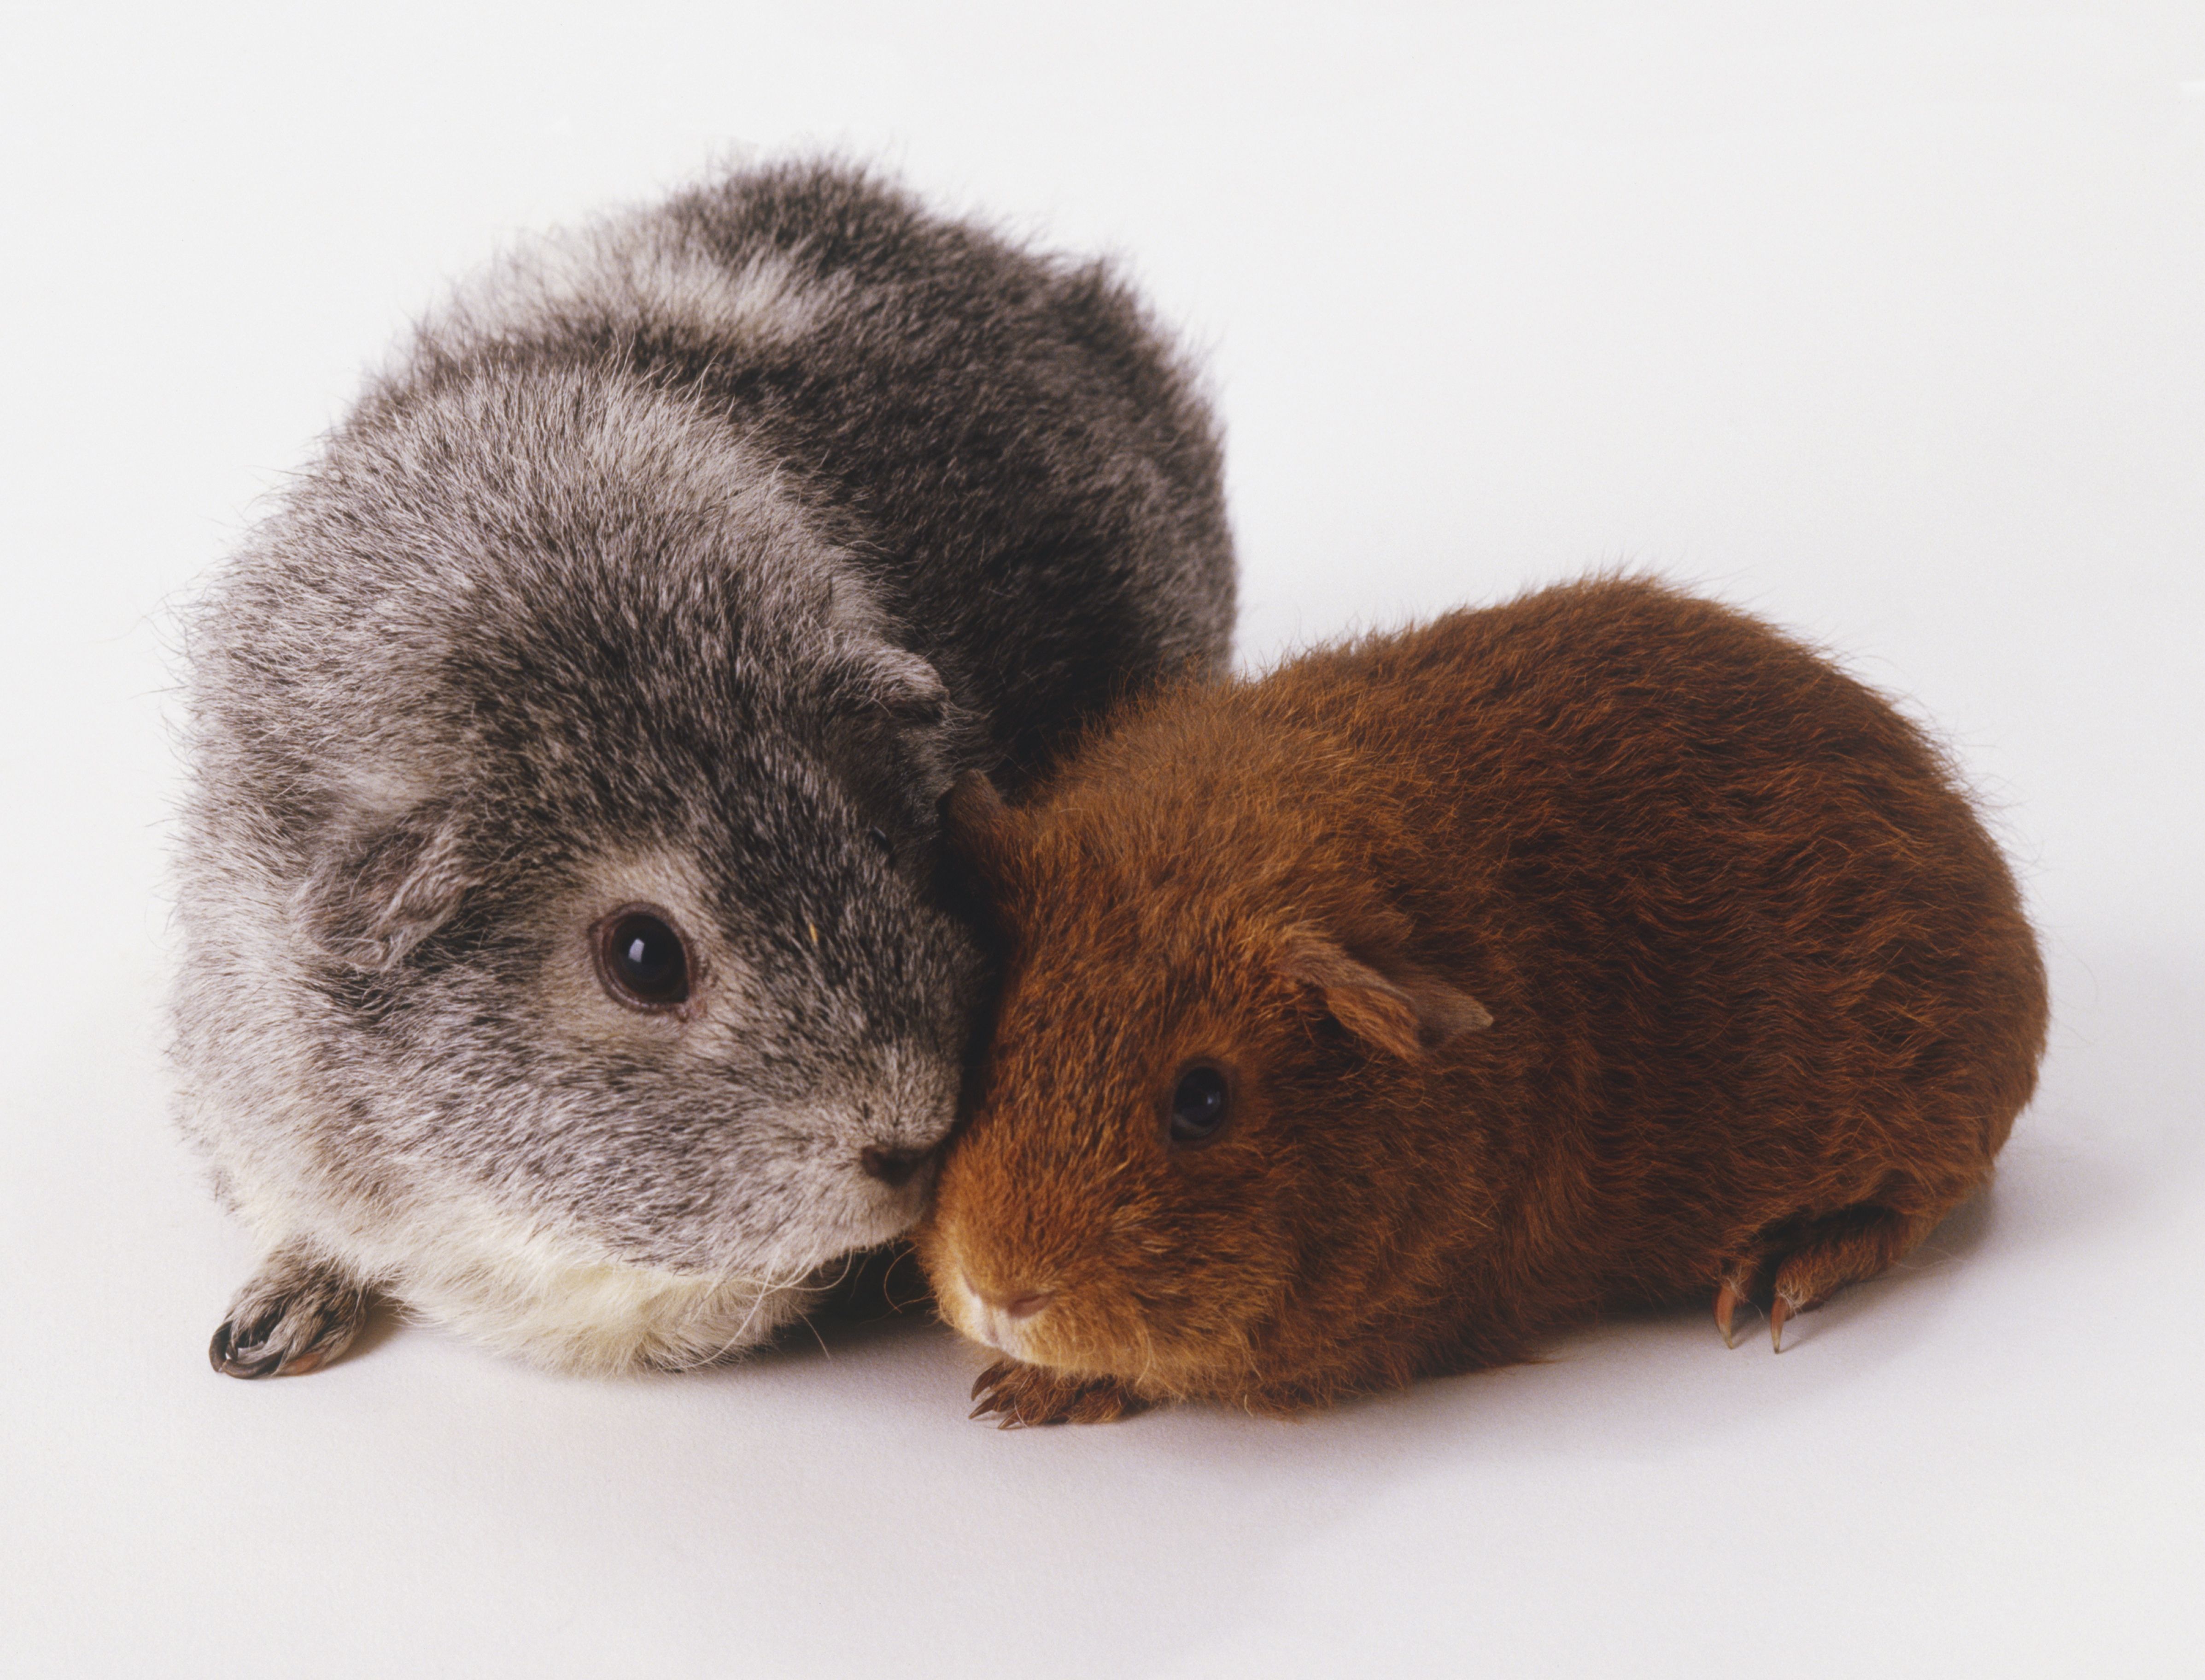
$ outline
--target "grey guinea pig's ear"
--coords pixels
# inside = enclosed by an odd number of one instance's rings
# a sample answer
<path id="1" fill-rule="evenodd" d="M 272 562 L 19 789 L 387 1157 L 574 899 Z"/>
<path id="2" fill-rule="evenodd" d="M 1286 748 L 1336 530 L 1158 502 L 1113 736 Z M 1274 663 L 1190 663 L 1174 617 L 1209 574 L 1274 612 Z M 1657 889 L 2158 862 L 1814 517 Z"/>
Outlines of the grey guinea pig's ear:
<path id="1" fill-rule="evenodd" d="M 949 710 L 949 694 L 936 668 L 924 657 L 881 639 L 846 644 L 831 666 L 830 687 L 836 702 L 849 710 L 881 712 L 899 723 L 924 727 L 940 723 Z"/>
<path id="2" fill-rule="evenodd" d="M 461 821 L 448 807 L 435 804 L 419 806 L 335 843 L 314 863 L 294 901 L 302 930 L 326 954 L 356 969 L 390 970 L 453 913 L 465 891 L 474 883 L 465 858 Z"/>
<path id="3" fill-rule="evenodd" d="M 1358 959 L 1329 935 L 1305 925 L 1288 929 L 1279 965 L 1281 975 L 1320 998 L 1326 1012 L 1343 1027 L 1366 1043 L 1406 1060 L 1413 1060 L 1467 1031 L 1480 1030 L 1492 1024 L 1490 1012 L 1467 993 L 1399 964 L 1376 965 Z"/>

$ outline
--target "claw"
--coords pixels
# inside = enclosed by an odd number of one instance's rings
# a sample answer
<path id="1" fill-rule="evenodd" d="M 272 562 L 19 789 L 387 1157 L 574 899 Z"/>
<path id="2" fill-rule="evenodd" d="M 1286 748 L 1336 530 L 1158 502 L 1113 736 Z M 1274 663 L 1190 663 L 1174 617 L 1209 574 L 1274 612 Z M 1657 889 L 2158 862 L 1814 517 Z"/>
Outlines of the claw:
<path id="1" fill-rule="evenodd" d="M 1782 1294 L 1779 1294 L 1773 1302 L 1769 1316 L 1773 1351 L 1780 1353 L 1782 1347 L 1782 1335 L 1783 1328 L 1792 1310 Z"/>
<path id="2" fill-rule="evenodd" d="M 1723 1336 L 1727 1348 L 1733 1348 L 1735 1345 L 1732 1322 L 1735 1309 L 1744 1297 L 1731 1279 L 1725 1279 L 1719 1288 L 1714 1303 L 1714 1315 L 1717 1327 Z"/>
<path id="3" fill-rule="evenodd" d="M 1024 1422 L 1010 1397 L 1000 1392 L 994 1392 L 981 1398 L 968 1415 L 968 1420 L 978 1421 L 1001 1413 L 996 1426 L 1002 1430 L 1023 1427 Z"/>

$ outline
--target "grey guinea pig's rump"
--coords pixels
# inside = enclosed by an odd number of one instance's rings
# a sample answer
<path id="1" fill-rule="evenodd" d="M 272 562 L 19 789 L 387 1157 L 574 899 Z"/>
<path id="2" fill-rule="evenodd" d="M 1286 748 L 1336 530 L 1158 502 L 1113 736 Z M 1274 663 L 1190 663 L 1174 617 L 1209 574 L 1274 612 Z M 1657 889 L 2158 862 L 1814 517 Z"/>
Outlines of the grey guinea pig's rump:
<path id="1" fill-rule="evenodd" d="M 841 1258 L 909 1226 L 953 1112 L 984 964 L 972 935 L 933 890 L 936 799 L 962 769 L 984 767 L 1015 792 L 1114 696 L 1227 658 L 1234 584 L 1214 423 L 1180 362 L 1105 266 L 1032 255 L 850 167 L 799 163 L 744 170 L 511 259 L 424 325 L 187 615 L 190 781 L 178 866 L 184 957 L 175 1008 L 185 1123 L 268 1256 L 214 1339 L 217 1366 L 242 1376 L 312 1368 L 350 1340 L 371 1291 L 545 1362 L 582 1369 L 696 1362 L 760 1340 L 800 1309 Z"/>

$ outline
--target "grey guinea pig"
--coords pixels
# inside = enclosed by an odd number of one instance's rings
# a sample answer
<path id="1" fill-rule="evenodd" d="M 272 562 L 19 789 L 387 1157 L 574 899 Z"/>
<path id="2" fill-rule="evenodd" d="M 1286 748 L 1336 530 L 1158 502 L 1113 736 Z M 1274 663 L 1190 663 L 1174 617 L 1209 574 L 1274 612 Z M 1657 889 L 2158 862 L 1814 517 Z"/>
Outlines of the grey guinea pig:
<path id="1" fill-rule="evenodd" d="M 184 1125 L 267 1254 L 213 1339 L 216 1367 L 241 1377 L 308 1370 L 342 1351 L 373 1293 L 552 1366 L 689 1365 L 759 1341 L 801 1309 L 841 1258 L 909 1227 L 954 1110 L 985 961 L 934 885 L 936 800 L 959 773 L 983 768 L 1013 795 L 1118 694 L 1227 661 L 1235 583 L 1215 425 L 1186 368 L 1106 265 L 1033 255 L 842 163 L 799 162 L 745 169 L 510 259 L 426 322 L 186 616 L 188 782 L 177 877 L 183 952 L 175 1012 Z"/>

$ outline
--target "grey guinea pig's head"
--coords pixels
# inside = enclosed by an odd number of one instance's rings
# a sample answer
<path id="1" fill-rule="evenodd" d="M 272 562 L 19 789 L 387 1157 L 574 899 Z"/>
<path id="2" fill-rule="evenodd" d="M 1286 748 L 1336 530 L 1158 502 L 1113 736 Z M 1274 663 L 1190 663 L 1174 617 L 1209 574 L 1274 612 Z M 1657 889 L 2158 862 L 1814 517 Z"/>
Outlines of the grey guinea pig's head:
<path id="1" fill-rule="evenodd" d="M 670 1329 L 621 1293 L 643 1276 L 695 1295 L 734 1280 L 734 1309 L 916 1220 L 934 1148 L 949 1131 L 981 965 L 972 939 L 931 894 L 935 800 L 957 769 L 966 727 L 930 665 L 902 648 L 846 558 L 772 466 L 681 400 L 612 367 L 481 359 L 421 367 L 371 393 L 191 618 L 193 790 L 187 817 L 181 1039 L 208 1089 L 189 1096 L 233 1199 L 272 1238 L 301 1238 L 434 1314 L 556 1363 L 601 1366 L 702 1357 L 740 1334 L 724 1309 Z"/>

